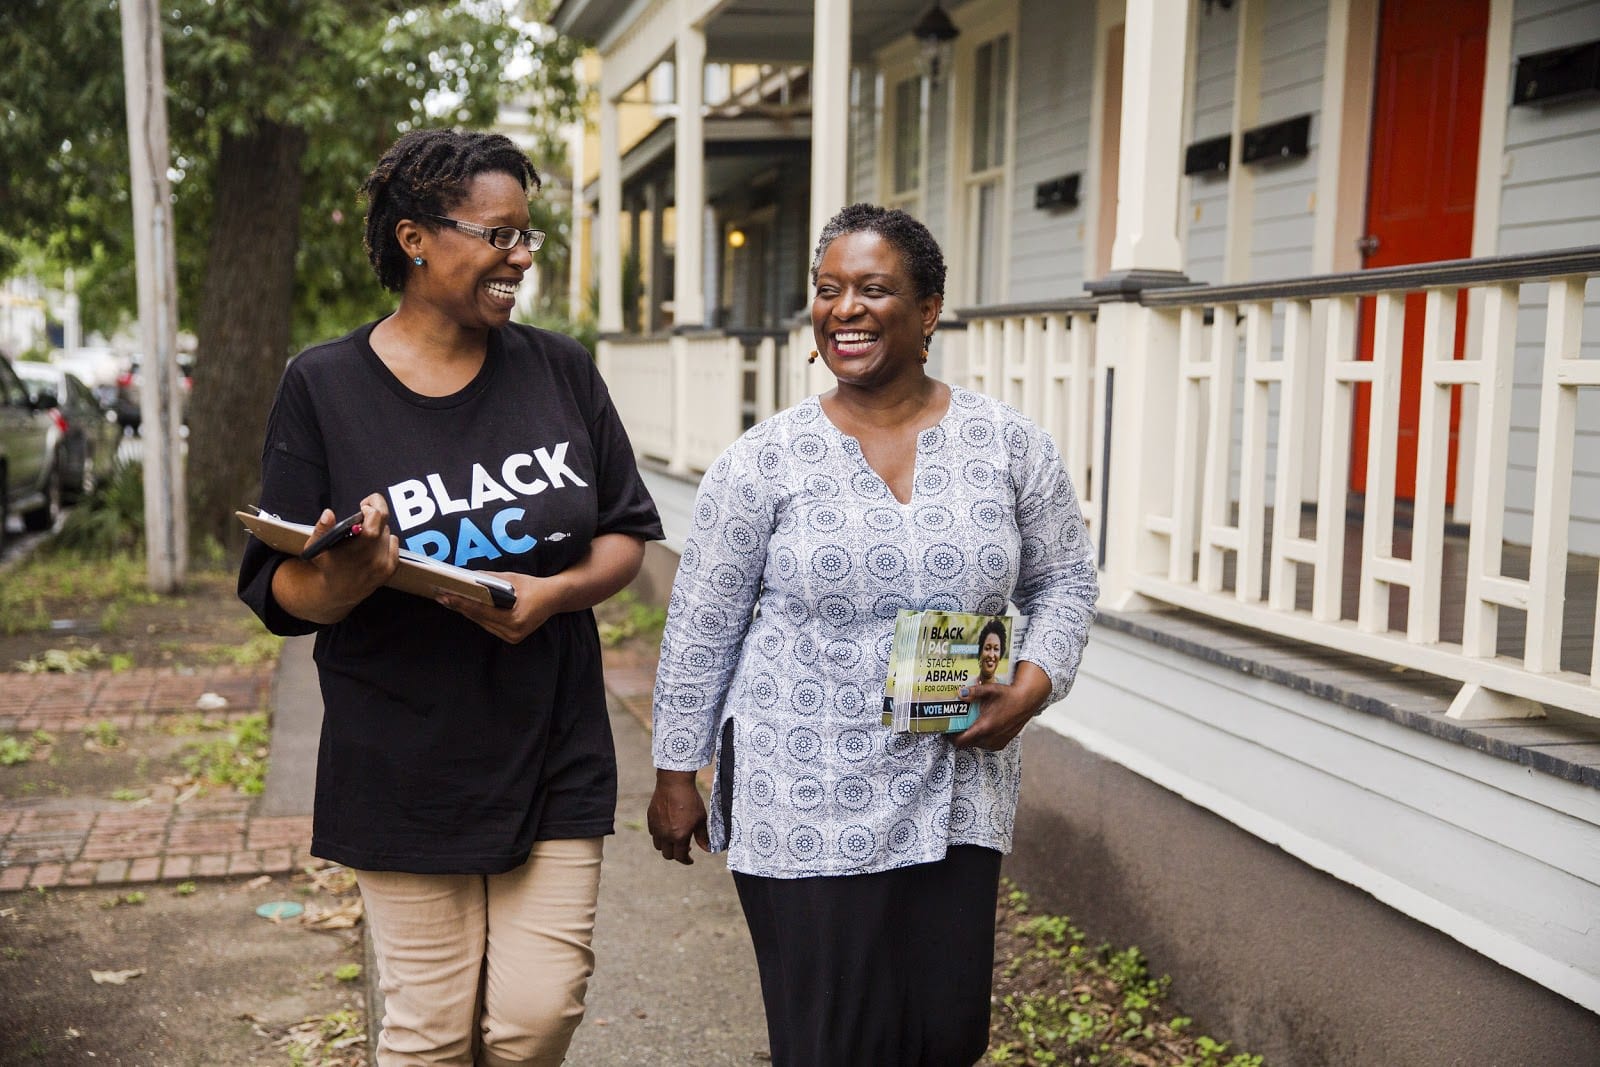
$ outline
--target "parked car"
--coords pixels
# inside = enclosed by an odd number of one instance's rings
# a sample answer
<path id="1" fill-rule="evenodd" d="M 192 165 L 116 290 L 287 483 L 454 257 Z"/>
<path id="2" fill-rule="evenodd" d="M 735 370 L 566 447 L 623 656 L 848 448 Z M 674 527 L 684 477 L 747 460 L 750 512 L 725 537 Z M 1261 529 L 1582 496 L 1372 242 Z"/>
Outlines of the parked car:
<path id="1" fill-rule="evenodd" d="M 51 364 L 18 361 L 14 366 L 36 407 L 49 407 L 53 425 L 52 455 L 64 498 L 71 503 L 88 493 L 113 464 L 120 435 L 114 415 L 101 404 L 87 385 L 76 375 Z"/>
<path id="2" fill-rule="evenodd" d="M 51 450 L 55 426 L 49 407 L 34 402 L 8 359 L 0 355 L 0 541 L 12 514 L 19 514 L 27 530 L 42 530 L 51 526 L 60 512 L 61 484 L 52 460 Z"/>
<path id="3" fill-rule="evenodd" d="M 51 354 L 50 363 L 75 375 L 88 386 L 102 406 L 108 410 L 115 409 L 117 394 L 117 380 L 122 371 L 124 359 L 114 349 L 107 347 L 81 347 L 69 350 L 57 350 Z"/>
<path id="4" fill-rule="evenodd" d="M 142 358 L 136 355 L 132 359 L 128 367 L 117 379 L 116 411 L 118 423 L 138 433 L 142 420 L 141 396 L 142 390 Z M 180 423 L 186 423 L 187 404 L 192 385 L 192 357 L 181 353 L 177 358 L 180 375 Z"/>

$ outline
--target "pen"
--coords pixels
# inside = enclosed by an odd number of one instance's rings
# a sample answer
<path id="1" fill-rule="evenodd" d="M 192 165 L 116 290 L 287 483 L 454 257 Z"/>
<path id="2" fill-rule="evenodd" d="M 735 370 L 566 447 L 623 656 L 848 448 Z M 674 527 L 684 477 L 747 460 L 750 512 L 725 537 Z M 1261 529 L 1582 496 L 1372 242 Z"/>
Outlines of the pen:
<path id="1" fill-rule="evenodd" d="M 336 544 L 360 534 L 362 513 L 358 512 L 342 520 L 319 537 L 307 544 L 298 557 L 303 560 L 310 560 Z"/>

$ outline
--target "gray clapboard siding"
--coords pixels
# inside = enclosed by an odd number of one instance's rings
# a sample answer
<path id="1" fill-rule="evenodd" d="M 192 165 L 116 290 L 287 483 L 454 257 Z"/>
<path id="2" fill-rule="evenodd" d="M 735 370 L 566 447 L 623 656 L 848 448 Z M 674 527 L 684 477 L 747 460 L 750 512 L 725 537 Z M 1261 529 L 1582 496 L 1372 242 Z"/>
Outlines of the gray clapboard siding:
<path id="1" fill-rule="evenodd" d="M 872 67 L 857 65 L 851 69 L 851 128 L 849 141 L 848 198 L 850 202 L 879 202 L 876 168 L 883 110 L 881 79 Z"/>
<path id="2" fill-rule="evenodd" d="M 1514 13 L 1513 56 L 1562 47 L 1600 36 L 1600 7 L 1591 0 L 1518 0 Z"/>
<path id="3" fill-rule="evenodd" d="M 1495 251 L 1503 253 L 1600 243 L 1600 105 L 1591 99 L 1550 106 L 1515 106 L 1507 108 L 1499 222 Z M 1540 379 L 1546 286 L 1525 286 L 1519 316 L 1511 443 L 1506 461 L 1511 474 L 1506 535 L 1512 541 L 1527 541 L 1532 531 L 1532 482 L 1540 421 Z M 1600 398 L 1593 389 L 1579 390 L 1578 427 L 1574 457 L 1573 516 L 1569 531 L 1574 550 L 1600 554 Z M 1578 0 L 1518 0 L 1513 14 L 1512 63 L 1516 57 L 1600 37 L 1600 4 Z M 1593 281 L 1587 286 L 1583 327 L 1583 355 L 1600 359 L 1600 284 Z"/>
<path id="4" fill-rule="evenodd" d="M 930 95 L 929 122 L 928 166 L 926 172 L 927 188 L 925 192 L 923 221 L 943 246 L 950 243 L 948 204 L 947 200 L 950 180 L 951 150 L 948 125 L 949 121 L 951 84 L 949 79 L 945 79 L 943 84 Z"/>
<path id="5" fill-rule="evenodd" d="M 1097 196 L 1087 172 L 1094 62 L 1094 11 L 1088 4 L 1061 13 L 1053 0 L 1024 0 L 1019 11 L 1020 27 L 1055 24 L 1060 32 L 1020 34 L 1017 50 L 1017 106 L 1012 198 L 1008 302 L 1044 301 L 1075 295 L 1082 289 L 1084 224 Z M 1038 183 L 1073 173 L 1080 174 L 1080 205 L 1070 210 L 1044 211 L 1034 208 L 1034 188 Z"/>

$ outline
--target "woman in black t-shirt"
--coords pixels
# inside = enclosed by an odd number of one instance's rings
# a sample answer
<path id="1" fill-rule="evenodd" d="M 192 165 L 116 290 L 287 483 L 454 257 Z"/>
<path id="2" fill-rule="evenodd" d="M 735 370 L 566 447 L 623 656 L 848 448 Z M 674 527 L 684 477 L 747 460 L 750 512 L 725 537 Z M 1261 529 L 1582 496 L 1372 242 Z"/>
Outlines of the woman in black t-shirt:
<path id="1" fill-rule="evenodd" d="M 661 527 L 604 384 L 583 346 L 565 336 L 510 323 L 514 294 L 544 236 L 529 226 L 528 195 L 539 183 L 528 158 L 503 136 L 441 129 L 408 133 L 384 155 L 365 183 L 367 253 L 384 287 L 402 294 L 394 314 L 300 354 L 287 368 L 272 407 L 263 454 L 261 508 L 291 521 L 313 521 L 318 534 L 359 509 L 360 533 L 307 561 L 250 542 L 241 567 L 240 594 L 276 634 L 316 633 L 316 655 L 325 709 L 318 763 L 312 853 L 356 869 L 387 1000 L 378 1063 L 475 1062 L 499 1064 L 559 1064 L 583 1013 L 602 839 L 613 830 L 617 774 L 600 671 L 600 647 L 591 608 L 631 581 Z M 443 593 L 431 600 L 385 587 L 403 550 L 498 575 L 515 587 L 516 605 L 504 610 Z"/>

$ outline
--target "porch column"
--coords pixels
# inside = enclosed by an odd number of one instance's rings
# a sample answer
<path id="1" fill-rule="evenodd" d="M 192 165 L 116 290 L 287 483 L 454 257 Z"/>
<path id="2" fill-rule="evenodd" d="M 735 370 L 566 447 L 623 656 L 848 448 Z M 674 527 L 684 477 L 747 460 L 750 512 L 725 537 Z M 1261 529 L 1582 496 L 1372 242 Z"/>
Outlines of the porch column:
<path id="1" fill-rule="evenodd" d="M 1111 269 L 1114 274 L 1132 270 L 1181 272 L 1184 258 L 1178 236 L 1178 217 L 1183 145 L 1182 119 L 1187 79 L 1187 41 L 1192 2 L 1184 0 L 1181 6 L 1168 0 L 1128 0 L 1126 11 L 1116 237 L 1112 248 Z"/>
<path id="2" fill-rule="evenodd" d="M 622 261 L 620 219 L 622 207 L 618 112 L 616 101 L 603 96 L 600 105 L 599 124 L 600 142 L 598 239 L 600 300 L 598 329 L 602 335 L 621 333 L 623 326 L 622 303 Z"/>
<path id="3" fill-rule="evenodd" d="M 589 235 L 585 222 L 587 210 L 583 189 L 585 133 L 583 123 L 578 122 L 569 129 L 567 141 L 571 170 L 571 237 L 569 250 L 568 319 L 577 323 L 585 313 L 585 296 L 583 283 L 589 261 L 590 250 L 586 239 Z"/>
<path id="4" fill-rule="evenodd" d="M 705 38 L 702 30 L 690 25 L 679 30 L 676 42 L 677 113 L 675 147 L 675 232 L 674 326 L 702 326 L 706 315 L 703 288 L 704 243 L 702 222 L 705 204 L 705 162 L 704 125 L 702 113 L 705 57 Z"/>
<path id="5" fill-rule="evenodd" d="M 664 191 L 659 181 L 653 179 L 645 186 L 645 211 L 650 215 L 649 250 L 647 261 L 641 253 L 641 263 L 647 265 L 646 273 L 648 280 L 645 288 L 646 310 L 644 324 L 645 333 L 656 333 L 662 328 L 663 318 L 661 305 L 664 293 L 665 273 L 665 234 L 663 222 L 664 204 Z"/>
<path id="6" fill-rule="evenodd" d="M 646 329 L 645 321 L 641 314 L 641 302 L 645 299 L 648 267 L 643 237 L 643 203 L 636 189 L 625 201 L 624 208 L 627 214 L 628 232 L 627 248 L 634 260 L 636 272 L 632 296 L 624 292 L 623 321 L 624 328 L 642 332 Z"/>
<path id="7" fill-rule="evenodd" d="M 1110 423 L 1096 475 L 1102 511 L 1099 527 L 1102 606 L 1134 611 L 1151 605 L 1131 587 L 1137 574 L 1166 574 L 1169 549 L 1165 539 L 1148 528 L 1147 517 L 1171 514 L 1173 491 L 1172 457 L 1169 438 L 1175 420 L 1178 383 L 1178 333 L 1176 316 L 1146 309 L 1137 302 L 1143 289 L 1183 284 L 1183 250 L 1178 234 L 1183 139 L 1182 120 L 1187 83 L 1187 42 L 1193 0 L 1128 0 L 1126 9 L 1116 225 L 1109 276 L 1085 286 L 1105 303 L 1098 315 L 1096 349 L 1108 401 Z"/>
<path id="8" fill-rule="evenodd" d="M 814 246 L 822 228 L 845 204 L 848 186 L 848 157 L 851 0 L 816 0 L 814 18 L 814 52 L 812 72 L 811 221 L 809 248 Z"/>

